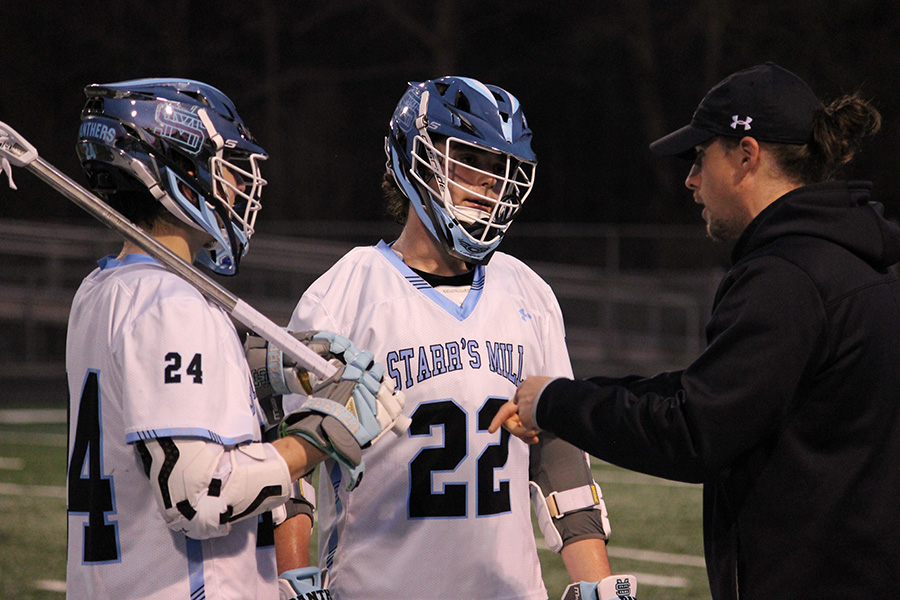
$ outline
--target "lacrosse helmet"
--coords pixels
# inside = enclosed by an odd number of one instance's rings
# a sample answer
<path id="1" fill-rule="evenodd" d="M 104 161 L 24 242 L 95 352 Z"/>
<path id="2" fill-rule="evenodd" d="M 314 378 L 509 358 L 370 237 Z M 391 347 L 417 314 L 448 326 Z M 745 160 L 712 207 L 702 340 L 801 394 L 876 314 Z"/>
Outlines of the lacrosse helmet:
<path id="1" fill-rule="evenodd" d="M 228 97 L 212 86 L 186 79 L 140 79 L 107 84 L 92 84 L 84 88 L 87 100 L 83 109 L 76 151 L 92 188 L 102 195 L 125 191 L 148 191 L 181 221 L 194 228 L 208 233 L 214 238 L 197 260 L 218 274 L 233 275 L 247 249 L 260 203 L 261 188 L 267 183 L 260 175 L 259 162 L 267 158 L 266 151 L 257 144 Z"/>
<path id="2" fill-rule="evenodd" d="M 390 123 L 390 133 L 385 140 L 388 168 L 402 193 L 407 197 L 425 226 L 450 255 L 470 263 L 485 264 L 499 244 L 532 188 L 537 158 L 531 148 L 532 131 L 528 128 L 518 100 L 505 90 L 469 78 L 449 76 L 419 83 L 411 83 L 396 108 Z M 450 194 L 451 186 L 460 186 L 449 177 L 452 149 L 461 145 L 485 150 L 505 158 L 505 168 L 489 174 L 497 179 L 496 198 L 478 194 L 480 200 L 490 207 L 489 212 L 454 205 Z M 444 143 L 443 149 L 437 146 L 438 141 Z"/>

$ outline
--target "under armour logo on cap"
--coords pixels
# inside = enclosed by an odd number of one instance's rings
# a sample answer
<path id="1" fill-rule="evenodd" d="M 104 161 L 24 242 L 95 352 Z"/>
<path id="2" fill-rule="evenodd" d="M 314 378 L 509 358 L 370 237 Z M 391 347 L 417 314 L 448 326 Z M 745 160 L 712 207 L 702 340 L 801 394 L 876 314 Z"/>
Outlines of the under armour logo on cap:
<path id="1" fill-rule="evenodd" d="M 754 120 L 749 115 L 745 120 L 740 120 L 738 115 L 733 115 L 732 118 L 731 128 L 736 130 L 739 124 L 744 127 L 744 131 L 750 130 L 751 126 L 750 123 Z"/>

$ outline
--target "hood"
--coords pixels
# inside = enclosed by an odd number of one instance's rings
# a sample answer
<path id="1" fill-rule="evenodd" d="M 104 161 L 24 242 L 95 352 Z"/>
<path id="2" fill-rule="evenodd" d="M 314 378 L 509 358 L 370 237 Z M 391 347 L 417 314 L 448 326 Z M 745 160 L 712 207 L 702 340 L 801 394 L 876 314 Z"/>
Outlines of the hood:
<path id="1" fill-rule="evenodd" d="M 786 194 L 764 209 L 748 226 L 737 241 L 732 253 L 732 264 L 737 263 L 741 258 L 781 237 L 795 235 L 818 237 L 842 246 L 877 268 L 886 268 L 900 261 L 900 227 L 883 217 L 883 205 L 870 201 L 871 183 L 866 181 L 834 181 L 803 186 Z"/>

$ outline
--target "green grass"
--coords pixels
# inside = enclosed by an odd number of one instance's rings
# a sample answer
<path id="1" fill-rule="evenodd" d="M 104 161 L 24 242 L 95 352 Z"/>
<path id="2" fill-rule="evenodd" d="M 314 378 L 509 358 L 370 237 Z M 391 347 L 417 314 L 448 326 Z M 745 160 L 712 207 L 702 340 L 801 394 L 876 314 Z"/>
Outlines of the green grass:
<path id="1" fill-rule="evenodd" d="M 65 499 L 60 495 L 65 485 L 65 424 L 39 425 L 0 425 L 0 465 L 22 467 L 13 469 L 0 467 L 0 589 L 0 597 L 21 600 L 59 600 L 64 597 L 63 593 L 39 589 L 39 581 L 64 581 L 66 564 L 66 532 Z M 7 486 L 24 486 L 25 494 L 21 494 Z M 58 497 L 52 497 L 54 491 L 58 493 Z"/>
<path id="2" fill-rule="evenodd" d="M 65 487 L 65 424 L 20 425 L 0 424 L 0 493 L 0 597 L 21 600 L 62 600 L 64 593 L 38 589 L 39 581 L 65 581 L 66 526 L 64 498 L 51 496 Z M 638 600 L 709 600 L 709 591 L 704 567 L 660 562 L 656 556 L 635 555 L 635 551 L 649 551 L 684 557 L 686 562 L 702 557 L 701 512 L 701 490 L 699 486 L 680 485 L 633 473 L 595 460 L 595 478 L 601 485 L 610 515 L 613 531 L 609 547 L 613 572 L 638 574 Z M 558 599 L 569 581 L 559 556 L 547 550 L 539 550 L 545 581 L 552 600 Z M 23 489 L 50 495 L 20 494 L 12 486 L 39 486 Z M 669 585 L 652 585 L 649 581 L 659 581 Z"/>

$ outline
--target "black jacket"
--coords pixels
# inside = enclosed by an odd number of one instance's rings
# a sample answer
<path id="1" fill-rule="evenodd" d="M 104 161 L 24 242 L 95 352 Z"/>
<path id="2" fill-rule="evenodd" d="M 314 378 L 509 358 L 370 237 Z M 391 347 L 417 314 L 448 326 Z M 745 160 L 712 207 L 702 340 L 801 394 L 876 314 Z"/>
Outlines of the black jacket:
<path id="1" fill-rule="evenodd" d="M 880 205 L 870 203 L 868 182 L 834 182 L 807 186 L 788 193 L 758 215 L 735 244 L 732 267 L 719 286 L 707 331 L 708 347 L 688 369 L 647 378 L 595 378 L 583 381 L 555 380 L 544 390 L 535 412 L 539 426 L 605 460 L 627 468 L 670 479 L 704 484 L 704 543 L 712 595 L 717 600 L 833 598 L 869 600 L 900 597 L 900 284 L 888 268 L 900 259 L 900 229 L 881 218 Z"/>

